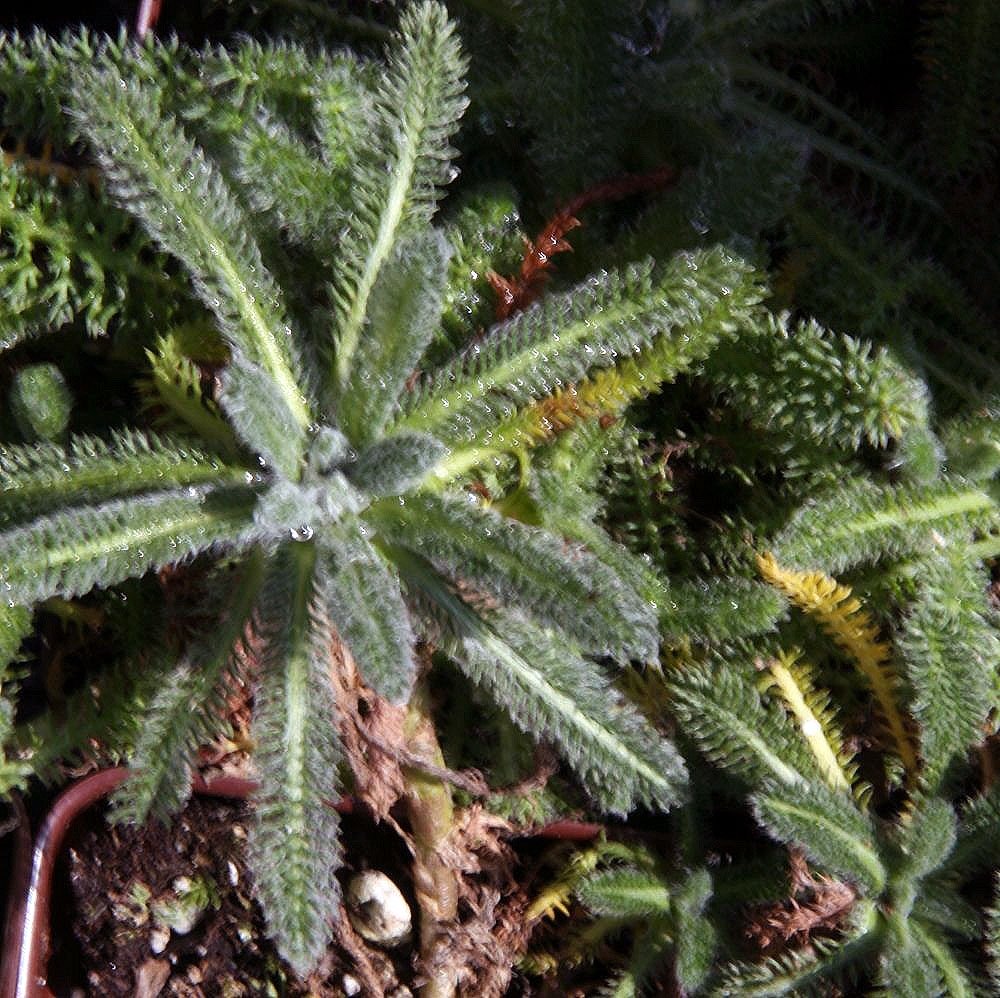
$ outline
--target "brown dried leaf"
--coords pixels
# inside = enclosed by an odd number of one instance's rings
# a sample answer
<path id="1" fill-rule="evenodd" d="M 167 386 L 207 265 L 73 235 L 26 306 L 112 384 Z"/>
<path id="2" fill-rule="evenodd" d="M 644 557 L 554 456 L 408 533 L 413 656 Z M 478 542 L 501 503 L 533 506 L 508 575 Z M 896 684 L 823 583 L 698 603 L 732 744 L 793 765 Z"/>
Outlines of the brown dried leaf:
<path id="1" fill-rule="evenodd" d="M 790 878 L 791 894 L 788 899 L 772 904 L 756 907 L 745 933 L 763 953 L 770 955 L 791 945 L 798 946 L 807 945 L 816 934 L 826 936 L 839 931 L 857 898 L 857 890 L 849 884 L 824 876 L 817 876 L 810 871 L 802 853 L 792 849 L 790 856 Z"/>

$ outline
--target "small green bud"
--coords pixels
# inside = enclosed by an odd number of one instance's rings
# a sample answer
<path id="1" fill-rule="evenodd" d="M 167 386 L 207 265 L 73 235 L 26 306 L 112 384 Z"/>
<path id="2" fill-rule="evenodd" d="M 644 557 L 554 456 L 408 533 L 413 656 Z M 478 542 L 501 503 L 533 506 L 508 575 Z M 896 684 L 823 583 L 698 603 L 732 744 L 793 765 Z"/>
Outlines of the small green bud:
<path id="1" fill-rule="evenodd" d="M 10 397 L 11 410 L 20 431 L 26 442 L 55 441 L 63 436 L 67 427 L 72 406 L 72 398 L 62 375 L 54 364 L 40 363 L 21 368 L 14 376 Z"/>

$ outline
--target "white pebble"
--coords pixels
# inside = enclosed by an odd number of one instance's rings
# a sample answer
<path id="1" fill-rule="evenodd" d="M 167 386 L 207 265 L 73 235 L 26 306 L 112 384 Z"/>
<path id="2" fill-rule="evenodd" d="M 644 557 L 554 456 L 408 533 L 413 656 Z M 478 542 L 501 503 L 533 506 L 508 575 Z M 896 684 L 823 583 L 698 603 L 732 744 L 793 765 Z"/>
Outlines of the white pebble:
<path id="1" fill-rule="evenodd" d="M 157 955 L 161 954 L 169 943 L 171 932 L 167 927 L 158 925 L 151 930 L 150 935 L 150 948 L 152 952 Z"/>
<path id="2" fill-rule="evenodd" d="M 346 896 L 346 905 L 351 922 L 358 933 L 366 940 L 382 947 L 393 948 L 409 941 L 412 923 L 412 917 L 409 905 L 396 885 L 383 873 L 373 870 L 356 874 L 349 880 Z"/>

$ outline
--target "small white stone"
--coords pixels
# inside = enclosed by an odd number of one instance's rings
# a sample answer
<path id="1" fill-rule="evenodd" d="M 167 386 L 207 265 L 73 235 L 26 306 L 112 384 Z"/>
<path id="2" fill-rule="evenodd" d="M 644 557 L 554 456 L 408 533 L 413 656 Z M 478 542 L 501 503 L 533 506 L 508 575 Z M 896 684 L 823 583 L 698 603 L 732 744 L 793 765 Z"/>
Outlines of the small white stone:
<path id="1" fill-rule="evenodd" d="M 396 885 L 383 873 L 372 870 L 354 875 L 349 881 L 346 894 L 346 905 L 351 922 L 358 933 L 366 940 L 382 947 L 391 948 L 401 945 L 409 940 L 412 926 L 412 917 L 409 905 Z"/>
<path id="2" fill-rule="evenodd" d="M 151 930 L 150 935 L 150 946 L 151 952 L 157 955 L 161 954 L 165 949 L 169 942 L 171 934 L 170 929 L 164 926 L 158 925 Z"/>
<path id="3" fill-rule="evenodd" d="M 345 974 L 342 979 L 341 986 L 346 998 L 352 998 L 360 993 L 361 987 L 360 982 L 350 974 Z"/>

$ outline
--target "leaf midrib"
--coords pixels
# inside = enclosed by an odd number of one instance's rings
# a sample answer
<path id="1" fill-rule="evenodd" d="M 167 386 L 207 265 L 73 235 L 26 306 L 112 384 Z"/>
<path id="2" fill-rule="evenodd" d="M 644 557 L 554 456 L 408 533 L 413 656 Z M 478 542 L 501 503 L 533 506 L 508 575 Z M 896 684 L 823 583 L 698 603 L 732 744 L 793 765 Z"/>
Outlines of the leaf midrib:
<path id="1" fill-rule="evenodd" d="M 502 360 L 497 367 L 470 378 L 466 375 L 448 394 L 431 393 L 395 424 L 395 428 L 426 428 L 447 420 L 457 411 L 457 403 L 483 399 L 496 390 L 496 386 L 511 382 L 522 375 L 533 360 L 532 353 L 540 350 L 542 346 L 533 339 L 526 342 L 512 354 Z M 563 355 L 578 346 L 579 341 L 621 318 L 634 317 L 639 313 L 649 311 L 636 307 L 635 301 L 625 301 L 616 306 L 604 305 L 600 312 L 596 312 L 596 305 L 601 303 L 595 300 L 592 309 L 559 331 L 559 349 L 549 352 Z M 492 339 L 499 339 L 508 334 L 505 326 L 495 328 Z M 532 312 L 516 317 L 512 322 L 527 324 Z M 448 373 L 446 369 L 439 374 L 447 377 Z M 599 321 L 594 321 L 594 315 L 600 316 Z"/>
<path id="2" fill-rule="evenodd" d="M 581 711 L 570 697 L 555 688 L 514 649 L 501 639 L 489 628 L 482 626 L 485 636 L 478 638 L 502 660 L 507 661 L 515 673 L 543 699 L 556 707 L 560 714 L 581 730 L 589 732 L 593 740 L 630 769 L 640 774 L 649 785 L 659 787 L 667 799 L 675 799 L 677 795 L 670 782 L 618 739 L 606 728 Z"/>
<path id="3" fill-rule="evenodd" d="M 105 553 L 108 549 L 124 544 L 128 547 L 150 542 L 166 534 L 186 531 L 203 524 L 233 522 L 234 525 L 245 517 L 231 513 L 227 515 L 206 510 L 200 502 L 194 510 L 174 516 L 169 522 L 162 516 L 154 523 L 144 527 L 123 527 L 112 533 L 103 533 L 87 542 L 74 546 L 64 545 L 61 549 L 47 546 L 45 564 L 48 569 L 56 569 L 76 560 L 92 559 Z M 181 499 L 182 497 L 168 494 L 165 499 Z"/>
<path id="4" fill-rule="evenodd" d="M 839 825 L 817 811 L 808 809 L 773 796 L 769 796 L 761 799 L 777 813 L 800 818 L 807 823 L 820 826 L 834 838 L 846 846 L 848 851 L 857 858 L 868 877 L 869 885 L 873 887 L 878 894 L 885 888 L 885 870 L 874 851 L 867 848 Z"/>
<path id="5" fill-rule="evenodd" d="M 252 334 L 258 350 L 290 411 L 298 424 L 304 429 L 310 425 L 311 417 L 299 387 L 272 332 L 266 319 L 252 298 L 243 289 L 245 285 L 226 245 L 218 240 L 199 212 L 188 212 L 188 205 L 170 196 L 175 184 L 169 173 L 161 169 L 155 154 L 129 114 L 127 121 L 132 142 L 142 148 L 149 168 L 155 179 L 158 190 L 185 217 L 185 225 L 195 230 L 208 254 L 216 263 L 224 278 L 241 317 Z"/>
<path id="6" fill-rule="evenodd" d="M 414 139 L 404 133 L 396 169 L 392 171 L 386 207 L 381 215 L 375 241 L 365 261 L 365 266 L 357 285 L 354 297 L 339 336 L 336 359 L 337 373 L 340 385 L 347 386 L 352 361 L 360 340 L 360 333 L 367 311 L 368 301 L 377 278 L 396 241 L 396 234 L 400 226 L 417 159 L 418 137 L 426 123 L 425 115 Z"/>

